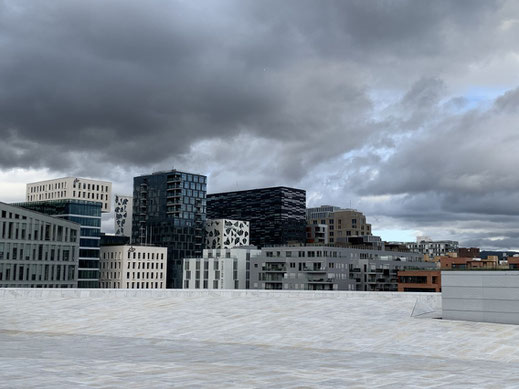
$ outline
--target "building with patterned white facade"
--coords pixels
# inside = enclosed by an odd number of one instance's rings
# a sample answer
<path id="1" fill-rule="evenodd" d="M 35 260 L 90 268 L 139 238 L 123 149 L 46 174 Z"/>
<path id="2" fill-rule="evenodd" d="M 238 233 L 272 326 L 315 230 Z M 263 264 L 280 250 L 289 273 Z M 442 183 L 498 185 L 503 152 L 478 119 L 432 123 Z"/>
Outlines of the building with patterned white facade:
<path id="1" fill-rule="evenodd" d="M 150 246 L 116 245 L 112 246 L 102 246 L 100 258 L 100 288 L 106 288 L 137 289 L 159 289 L 166 288 L 167 248 Z"/>
<path id="2" fill-rule="evenodd" d="M 183 289 L 249 289 L 250 285 L 250 268 L 251 258 L 261 254 L 261 250 L 256 249 L 253 245 L 246 247 L 236 247 L 229 249 L 204 249 L 202 258 L 186 258 L 183 262 Z"/>
<path id="3" fill-rule="evenodd" d="M 32 202 L 52 200 L 80 200 L 98 202 L 102 203 L 101 212 L 111 212 L 111 198 L 112 184 L 111 182 L 72 177 L 65 177 L 63 178 L 55 179 L 26 184 L 26 202 Z"/>
<path id="4" fill-rule="evenodd" d="M 132 231 L 133 200 L 133 196 L 126 196 L 114 194 L 114 213 L 115 235 L 131 237 Z"/>
<path id="5" fill-rule="evenodd" d="M 225 249 L 240 246 L 247 246 L 250 244 L 249 235 L 249 222 L 245 221 L 226 219 L 207 219 L 205 226 L 206 231 L 205 246 L 208 249 Z"/>

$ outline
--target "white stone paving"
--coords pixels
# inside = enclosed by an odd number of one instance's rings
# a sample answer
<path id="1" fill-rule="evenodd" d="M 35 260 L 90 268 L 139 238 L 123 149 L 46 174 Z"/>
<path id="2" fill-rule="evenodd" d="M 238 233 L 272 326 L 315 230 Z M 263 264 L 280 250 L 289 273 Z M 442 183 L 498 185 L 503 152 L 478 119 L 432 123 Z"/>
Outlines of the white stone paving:
<path id="1" fill-rule="evenodd" d="M 400 388 L 515 388 L 519 387 L 519 327 L 512 325 L 434 320 L 441 296 L 433 294 L 359 292 L 178 291 L 70 290 L 0 289 L 0 388 L 67 388 L 98 387 L 103 388 L 222 387 L 251 388 L 255 387 Z"/>

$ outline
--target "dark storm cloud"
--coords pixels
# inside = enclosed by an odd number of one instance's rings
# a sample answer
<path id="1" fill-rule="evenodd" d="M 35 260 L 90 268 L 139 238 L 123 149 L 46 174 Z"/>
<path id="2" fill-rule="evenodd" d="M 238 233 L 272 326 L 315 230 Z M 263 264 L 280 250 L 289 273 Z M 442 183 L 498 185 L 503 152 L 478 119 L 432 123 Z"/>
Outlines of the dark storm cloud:
<path id="1" fill-rule="evenodd" d="M 211 191 L 278 184 L 307 187 L 311 201 L 335 202 L 345 207 L 352 198 L 369 214 L 380 215 L 425 230 L 445 221 L 462 223 L 448 229 L 470 239 L 469 223 L 519 213 L 513 200 L 519 193 L 519 184 L 515 171 L 518 141 L 516 129 L 519 95 L 513 83 L 498 86 L 508 92 L 484 108 L 463 94 L 472 87 L 470 74 L 492 81 L 498 67 L 505 57 L 514 64 L 519 17 L 515 1 L 314 1 L 68 1 L 0 1 L 0 168 L 47 168 L 51 171 L 122 180 L 117 176 L 175 166 L 211 174 Z"/>

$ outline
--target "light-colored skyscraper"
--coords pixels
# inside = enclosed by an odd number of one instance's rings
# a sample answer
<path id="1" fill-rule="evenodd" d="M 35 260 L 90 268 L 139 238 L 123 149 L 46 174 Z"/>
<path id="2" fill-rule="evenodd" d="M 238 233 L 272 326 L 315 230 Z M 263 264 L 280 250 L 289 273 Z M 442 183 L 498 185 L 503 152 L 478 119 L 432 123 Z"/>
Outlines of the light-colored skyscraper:
<path id="1" fill-rule="evenodd" d="M 101 212 L 111 212 L 111 198 L 112 184 L 111 182 L 72 177 L 61 178 L 26 184 L 26 202 L 32 202 L 54 200 L 80 200 L 98 202 L 102 203 Z"/>

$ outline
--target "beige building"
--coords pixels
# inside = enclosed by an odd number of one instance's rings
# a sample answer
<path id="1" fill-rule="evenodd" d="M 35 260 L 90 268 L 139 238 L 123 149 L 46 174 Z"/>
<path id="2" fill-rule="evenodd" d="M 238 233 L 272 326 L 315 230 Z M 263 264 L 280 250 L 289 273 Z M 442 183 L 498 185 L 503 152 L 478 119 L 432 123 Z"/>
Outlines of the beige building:
<path id="1" fill-rule="evenodd" d="M 317 240 L 311 242 L 307 240 L 308 243 L 334 243 L 345 240 L 349 237 L 372 235 L 371 228 L 371 224 L 366 223 L 366 218 L 363 213 L 353 209 L 338 209 L 338 207 L 326 206 L 322 206 L 318 208 L 312 208 L 307 210 L 307 225 L 312 226 L 319 225 L 327 227 L 327 235 L 324 242 Z M 309 229 L 306 230 L 308 235 Z"/>
<path id="2" fill-rule="evenodd" d="M 102 203 L 101 212 L 111 212 L 111 198 L 112 184 L 111 182 L 72 177 L 61 178 L 26 184 L 26 201 L 31 202 L 68 199 L 69 200 L 81 200 L 98 202 Z"/>
<path id="3" fill-rule="evenodd" d="M 100 288 L 141 289 L 157 289 L 166 288 L 167 252 L 167 248 L 150 246 L 119 245 L 117 246 L 102 246 L 100 254 Z"/>

